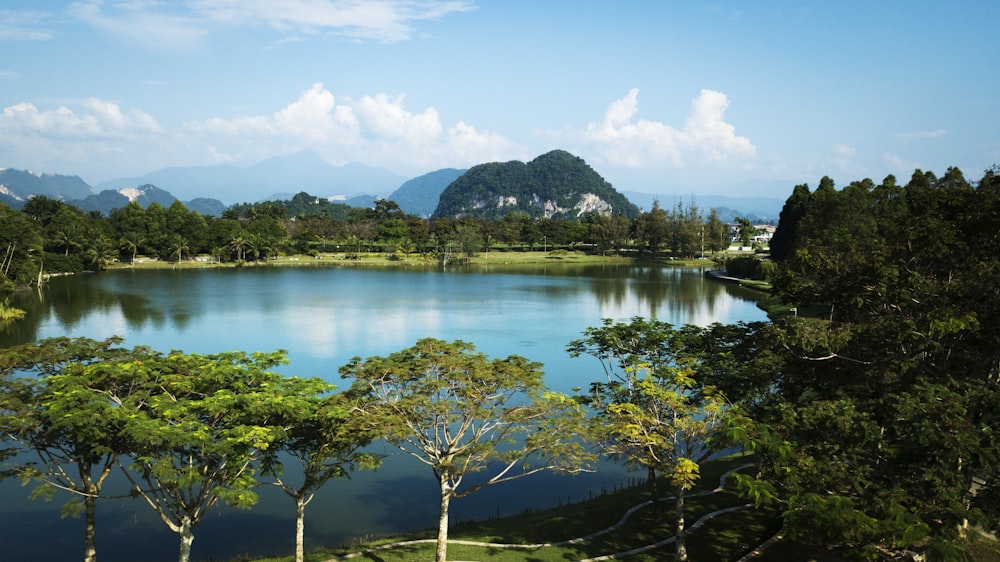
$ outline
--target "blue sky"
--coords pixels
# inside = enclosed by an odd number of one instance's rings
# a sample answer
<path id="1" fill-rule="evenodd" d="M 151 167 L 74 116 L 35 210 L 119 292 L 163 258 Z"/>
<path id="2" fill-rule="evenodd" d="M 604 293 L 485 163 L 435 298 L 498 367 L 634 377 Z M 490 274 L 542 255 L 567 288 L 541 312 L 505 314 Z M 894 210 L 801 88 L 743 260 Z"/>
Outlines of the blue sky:
<path id="1" fill-rule="evenodd" d="M 172 0 L 82 1 L 6 0 L 0 6 L 0 166 L 79 175 L 92 184 L 169 167 L 227 163 L 247 166 L 269 157 L 310 148 L 334 165 L 357 161 L 412 177 L 444 167 L 466 167 L 489 161 L 526 160 L 558 147 L 580 156 L 621 191 L 638 191 L 668 196 L 726 195 L 786 197 L 797 183 L 815 184 L 826 174 L 842 185 L 866 177 L 879 181 L 890 173 L 905 181 L 917 167 L 940 174 L 956 165 L 972 180 L 1000 159 L 1000 1 L 778 1 L 742 2 L 503 0 Z"/>

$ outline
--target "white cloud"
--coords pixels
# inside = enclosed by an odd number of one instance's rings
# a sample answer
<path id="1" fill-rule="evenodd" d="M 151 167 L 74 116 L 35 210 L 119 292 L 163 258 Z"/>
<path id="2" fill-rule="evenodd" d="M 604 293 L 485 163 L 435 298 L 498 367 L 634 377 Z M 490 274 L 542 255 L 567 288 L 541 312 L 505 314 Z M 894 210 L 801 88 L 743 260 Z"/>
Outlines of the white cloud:
<path id="1" fill-rule="evenodd" d="M 194 11 L 213 20 L 233 25 L 249 25 L 264 23 L 279 31 L 311 33 L 319 31 L 328 31 L 355 39 L 394 42 L 410 39 L 413 33 L 412 22 L 443 17 L 450 13 L 472 10 L 470 3 L 465 1 L 417 0 L 389 0 L 369 1 L 347 0 L 194 0 L 189 3 Z"/>
<path id="2" fill-rule="evenodd" d="M 289 34 L 289 41 L 301 40 L 298 34 L 330 33 L 354 40 L 393 42 L 408 40 L 415 34 L 415 22 L 443 17 L 449 14 L 473 9 L 470 2 L 462 0 L 383 0 L 371 1 L 349 0 L 189 0 L 185 2 L 169 2 L 158 0 L 139 0 L 112 2 L 97 0 L 82 0 L 71 5 L 68 13 L 97 29 L 156 50 L 189 49 L 196 46 L 218 26 L 235 27 L 269 27 L 280 33 Z"/>
<path id="3" fill-rule="evenodd" d="M 939 130 L 908 132 L 897 134 L 899 139 L 905 142 L 937 138 L 944 137 L 948 132 L 944 129 L 937 129 Z"/>
<path id="4" fill-rule="evenodd" d="M 50 14 L 40 11 L 30 10 L 26 11 L 8 10 L 0 10 L 0 41 L 16 41 L 47 40 L 52 37 L 52 32 L 41 25 L 48 18 Z"/>
<path id="5" fill-rule="evenodd" d="M 193 145 L 214 147 L 218 161 L 248 160 L 305 148 L 317 151 L 333 162 L 343 163 L 356 161 L 402 171 L 420 171 L 449 166 L 470 166 L 486 161 L 524 155 L 524 151 L 515 143 L 498 134 L 480 131 L 461 121 L 446 129 L 434 107 L 413 113 L 404 106 L 404 97 L 381 94 L 363 96 L 356 100 L 350 98 L 336 99 L 322 84 L 318 83 L 300 94 L 297 100 L 269 115 L 254 115 L 228 119 L 216 118 L 184 124 L 185 133 L 199 140 Z"/>
<path id="6" fill-rule="evenodd" d="M 169 9 L 175 5 L 151 0 L 138 0 L 130 2 L 115 2 L 106 7 L 102 0 L 89 0 L 73 3 L 68 10 L 69 14 L 102 32 L 111 34 L 154 50 L 190 49 L 198 45 L 207 32 L 203 25 L 189 13 Z"/>
<path id="7" fill-rule="evenodd" d="M 162 129 L 153 117 L 140 110 L 135 109 L 124 111 L 117 104 L 92 98 L 78 103 L 80 109 L 75 111 L 63 105 L 54 109 L 40 110 L 32 103 L 21 103 L 6 107 L 0 115 L 0 135 L 80 139 L 78 140 L 129 139 L 142 135 L 160 133 Z"/>
<path id="8" fill-rule="evenodd" d="M 583 140 L 589 151 L 595 152 L 602 161 L 612 165 L 628 167 L 679 168 L 708 165 L 738 167 L 746 164 L 755 154 L 756 150 L 747 137 L 735 135 L 735 127 L 723 118 L 730 101 L 724 93 L 706 89 L 692 102 L 691 110 L 682 130 L 660 122 L 635 117 L 639 114 L 638 89 L 631 89 L 626 96 L 611 103 L 606 111 L 602 121 L 590 124 L 583 130 L 572 130 L 555 134 L 568 142 Z"/>

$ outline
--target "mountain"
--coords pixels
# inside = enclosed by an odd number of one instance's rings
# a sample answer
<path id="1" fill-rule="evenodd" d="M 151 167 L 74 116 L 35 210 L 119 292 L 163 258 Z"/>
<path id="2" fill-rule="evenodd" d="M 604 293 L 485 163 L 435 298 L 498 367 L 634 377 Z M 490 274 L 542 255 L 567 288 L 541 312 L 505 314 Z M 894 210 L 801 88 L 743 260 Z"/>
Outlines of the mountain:
<path id="1" fill-rule="evenodd" d="M 405 182 L 395 191 L 386 198 L 398 204 L 401 210 L 408 214 L 412 214 L 424 218 L 430 217 L 437 207 L 442 193 L 449 184 L 466 172 L 466 170 L 449 168 L 434 171 L 412 179 Z"/>
<path id="2" fill-rule="evenodd" d="M 97 185 L 98 189 L 118 190 L 139 185 L 154 184 L 182 199 L 209 197 L 217 199 L 227 204 L 268 200 L 277 192 L 297 193 L 304 191 L 326 197 L 343 194 L 350 196 L 366 193 L 386 194 L 397 188 L 406 178 L 380 168 L 371 167 L 358 163 L 350 163 L 343 166 L 333 166 L 312 151 L 301 151 L 294 154 L 270 158 L 250 167 L 222 165 L 165 168 L 139 177 L 110 180 Z"/>
<path id="3" fill-rule="evenodd" d="M 153 185 L 144 185 L 134 188 L 129 188 L 117 191 L 111 190 L 104 190 L 97 194 L 91 195 L 86 198 L 67 202 L 87 212 L 97 211 L 105 215 L 109 214 L 111 210 L 127 206 L 131 201 L 135 201 L 144 208 L 155 202 L 164 207 L 169 207 L 177 198 L 168 192 Z"/>
<path id="4" fill-rule="evenodd" d="M 32 172 L 24 170 L 6 168 L 0 170 L 0 202 L 6 203 L 12 208 L 19 209 L 31 195 L 42 195 L 59 200 L 81 199 L 93 194 L 93 189 L 78 176 L 73 176 Z"/>
<path id="5" fill-rule="evenodd" d="M 481 164 L 470 169 L 452 182 L 441 194 L 439 204 L 432 216 L 453 218 L 470 217 L 500 219 L 514 211 L 523 211 L 532 217 L 571 218 L 592 212 L 623 214 L 631 218 L 639 215 L 639 210 L 580 158 L 560 149 L 542 155 L 527 163 L 517 161 Z"/>
<path id="6" fill-rule="evenodd" d="M 692 202 L 700 209 L 703 215 L 707 216 L 709 211 L 715 208 L 721 221 L 730 223 L 735 222 L 736 217 L 748 218 L 755 222 L 767 222 L 776 223 L 785 200 L 777 198 L 746 196 L 748 197 L 732 196 L 708 195 L 678 197 L 673 195 L 668 198 L 647 193 L 631 192 L 624 192 L 628 199 L 644 211 L 651 210 L 654 200 L 658 200 L 660 207 L 668 211 L 674 208 L 679 203 L 686 207 Z"/>

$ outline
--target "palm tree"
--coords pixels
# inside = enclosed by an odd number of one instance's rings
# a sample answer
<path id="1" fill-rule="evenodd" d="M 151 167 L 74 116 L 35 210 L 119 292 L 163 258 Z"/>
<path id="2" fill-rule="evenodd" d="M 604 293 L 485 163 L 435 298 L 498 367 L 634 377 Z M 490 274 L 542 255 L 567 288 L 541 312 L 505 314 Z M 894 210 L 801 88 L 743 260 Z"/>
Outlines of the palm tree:
<path id="1" fill-rule="evenodd" d="M 232 251 L 236 253 L 237 259 L 239 261 L 243 261 L 245 257 L 245 252 L 247 244 L 247 240 L 243 237 L 239 236 L 230 241 L 229 246 Z"/>
<path id="2" fill-rule="evenodd" d="M 174 242 L 171 244 L 169 252 L 171 257 L 176 257 L 176 262 L 178 263 L 182 260 L 183 252 L 189 250 L 189 248 L 185 243 L 183 239 L 179 237 L 176 237 Z"/>
<path id="3" fill-rule="evenodd" d="M 60 246 L 64 247 L 64 255 L 68 255 L 71 248 L 79 248 L 81 245 L 77 241 L 77 237 L 74 233 L 67 231 L 58 231 L 52 234 L 54 239 Z"/>
<path id="4" fill-rule="evenodd" d="M 114 260 L 117 254 L 112 240 L 105 236 L 99 236 L 86 251 L 86 256 L 88 263 L 94 267 L 95 271 L 100 271 L 106 269 L 108 265 Z"/>
<path id="5" fill-rule="evenodd" d="M 130 252 L 131 256 L 131 264 L 134 265 L 138 248 L 145 240 L 137 236 L 122 236 L 119 241 L 119 248 L 125 251 Z"/>

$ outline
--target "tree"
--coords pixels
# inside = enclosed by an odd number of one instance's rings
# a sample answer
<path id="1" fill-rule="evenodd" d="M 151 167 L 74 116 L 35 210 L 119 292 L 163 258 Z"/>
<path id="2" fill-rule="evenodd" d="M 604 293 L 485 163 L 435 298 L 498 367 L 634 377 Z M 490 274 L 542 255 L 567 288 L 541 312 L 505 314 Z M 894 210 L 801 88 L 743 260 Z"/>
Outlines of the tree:
<path id="1" fill-rule="evenodd" d="M 722 438 L 723 421 L 728 409 L 725 399 L 711 387 L 699 385 L 695 376 L 699 365 L 706 359 L 686 345 L 686 339 L 701 334 L 700 328 L 689 326 L 677 331 L 668 323 L 635 317 L 628 324 L 605 319 L 600 328 L 587 328 L 584 338 L 570 342 L 568 350 L 573 357 L 586 353 L 600 360 L 605 373 L 605 380 L 592 383 L 589 402 L 598 412 L 606 431 L 604 444 L 606 453 L 631 465 L 647 468 L 653 503 L 658 503 L 657 474 L 665 474 L 674 488 L 676 560 L 687 560 L 684 515 L 685 492 L 695 485 L 699 477 L 699 464 L 711 455 L 715 441 Z"/>
<path id="2" fill-rule="evenodd" d="M 738 226 L 738 234 L 741 246 L 746 247 L 751 247 L 754 235 L 756 234 L 756 230 L 752 222 L 749 218 L 741 217 L 736 217 L 736 222 Z"/>
<path id="3" fill-rule="evenodd" d="M 384 357 L 354 358 L 340 370 L 343 377 L 353 379 L 352 389 L 370 396 L 378 406 L 371 411 L 373 422 L 383 429 L 386 440 L 432 469 L 439 486 L 440 505 L 436 557 L 437 562 L 446 561 L 450 500 L 467 496 L 485 487 L 548 470 L 569 473 L 583 471 L 592 458 L 581 440 L 587 436 L 585 412 L 578 404 L 566 396 L 545 391 L 539 364 L 515 355 L 491 361 L 467 342 L 455 341 L 451 343 L 428 338 L 417 341 L 415 346 Z M 477 483 L 462 488 L 465 477 L 488 470 L 488 477 Z"/>
<path id="4" fill-rule="evenodd" d="M 89 246 L 86 251 L 86 257 L 87 263 L 93 267 L 95 271 L 103 271 L 117 257 L 118 253 L 112 240 L 104 236 L 99 236 L 91 241 Z"/>
<path id="5" fill-rule="evenodd" d="M 3 374 L 3 403 L 0 424 L 6 437 L 37 456 L 38 462 L 27 462 L 14 468 L 14 473 L 26 482 L 39 482 L 32 497 L 50 497 L 58 490 L 69 492 L 72 498 L 61 508 L 63 515 L 84 515 L 84 561 L 96 561 L 96 504 L 105 482 L 129 447 L 124 431 L 129 409 L 127 405 L 135 387 L 130 377 L 117 376 L 120 372 L 103 368 L 112 361 L 138 360 L 149 351 L 142 349 L 129 350 L 119 347 L 120 337 L 97 341 L 84 338 L 55 338 L 0 350 L 0 368 Z M 11 378 L 14 372 L 34 376 L 17 380 Z"/>
<path id="6" fill-rule="evenodd" d="M 371 425 L 367 417 L 360 414 L 365 404 L 348 392 L 325 396 L 321 395 L 333 389 L 332 385 L 317 379 L 287 379 L 282 382 L 281 393 L 297 403 L 287 409 L 288 418 L 282 421 L 288 433 L 268 449 L 262 463 L 263 473 L 274 477 L 273 483 L 294 501 L 296 506 L 295 545 L 296 562 L 304 561 L 304 532 L 305 510 L 321 487 L 332 479 L 346 477 L 355 469 L 374 469 L 381 460 L 375 455 L 361 450 L 376 437 L 377 428 Z M 301 480 L 295 485 L 283 475 L 284 464 L 280 452 L 297 461 L 302 472 Z"/>
<path id="7" fill-rule="evenodd" d="M 299 404 L 297 397 L 282 393 L 282 376 L 267 370 L 285 361 L 284 352 L 268 353 L 231 352 L 213 355 L 188 355 L 178 352 L 148 357 L 141 361 L 116 363 L 112 368 L 131 373 L 147 391 L 142 407 L 133 411 L 124 430 L 133 445 L 134 462 L 125 471 L 135 494 L 143 499 L 180 538 L 179 562 L 188 562 L 196 527 L 210 508 L 220 502 L 239 508 L 249 508 L 256 503 L 254 464 L 266 450 L 286 435 L 286 429 L 281 424 Z"/>
<path id="8" fill-rule="evenodd" d="M 649 253 L 653 255 L 657 254 L 660 250 L 661 246 L 667 241 L 668 233 L 668 216 L 665 210 L 660 207 L 658 200 L 654 200 L 652 209 L 649 212 L 641 214 L 636 221 L 636 244 L 640 247 L 644 246 Z"/>
<path id="9" fill-rule="evenodd" d="M 728 226 L 722 222 L 718 215 L 717 210 L 714 208 L 710 210 L 709 218 L 704 226 L 703 235 L 704 248 L 709 249 L 713 254 L 729 247 Z"/>
<path id="10" fill-rule="evenodd" d="M 891 176 L 876 186 L 869 180 L 856 181 L 837 192 L 827 177 L 813 194 L 797 190 L 793 208 L 800 212 L 773 285 L 777 295 L 803 313 L 775 323 L 773 348 L 784 364 L 771 373 L 764 398 L 749 413 L 768 428 L 756 445 L 761 469 L 784 508 L 789 536 L 840 548 L 856 556 L 896 556 L 908 551 L 948 558 L 954 553 L 953 543 L 971 521 L 991 530 L 1000 527 L 1000 510 L 988 499 L 1000 473 L 1000 421 L 995 414 L 1000 374 L 1000 295 L 996 283 L 1000 186 L 990 171 L 974 186 L 953 169 L 941 180 L 918 169 L 902 189 Z"/>

